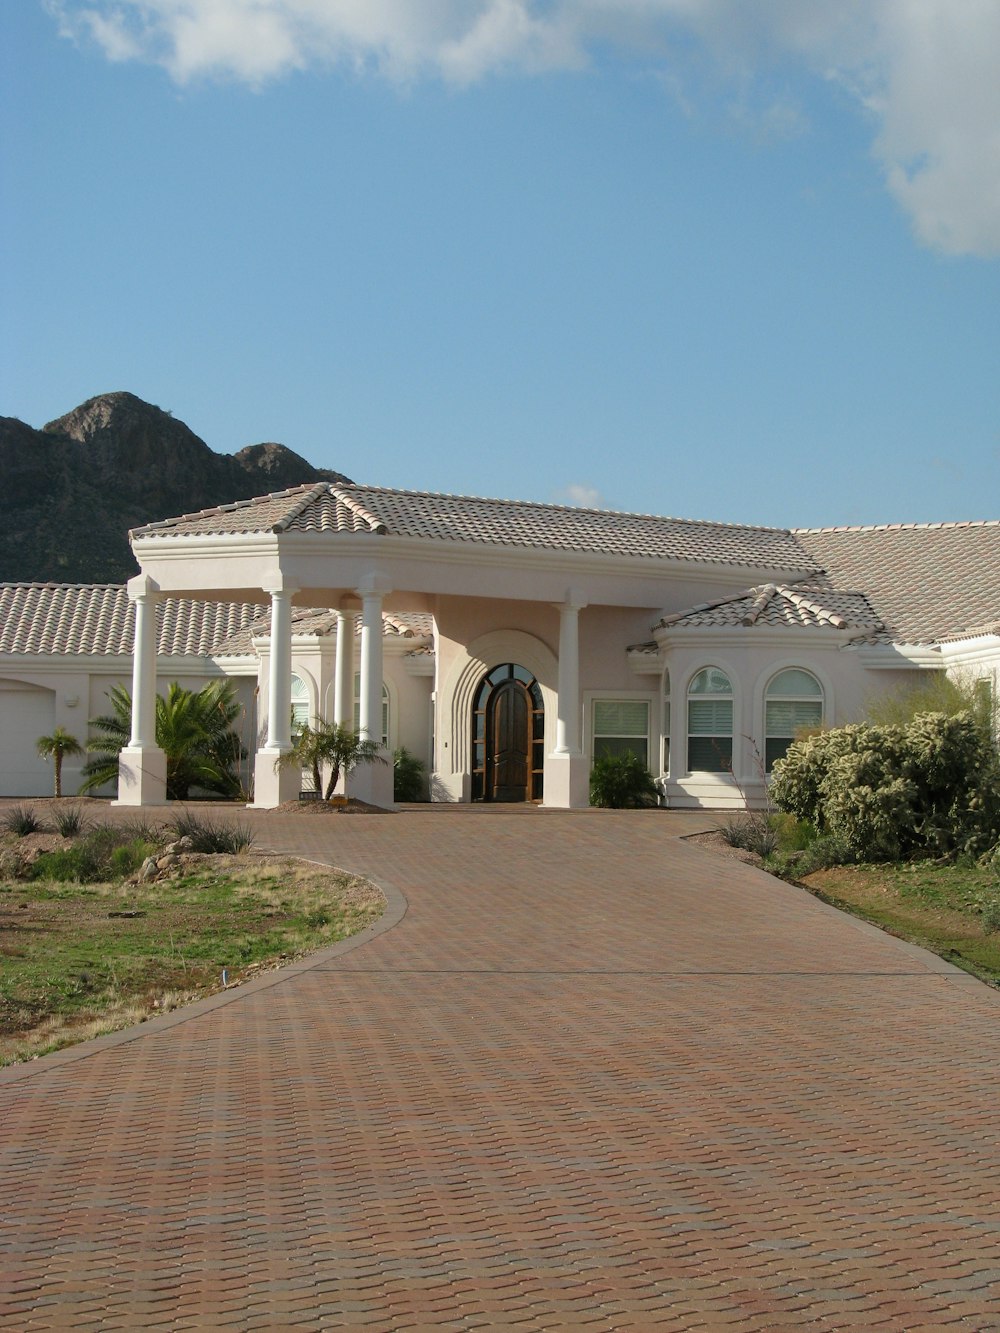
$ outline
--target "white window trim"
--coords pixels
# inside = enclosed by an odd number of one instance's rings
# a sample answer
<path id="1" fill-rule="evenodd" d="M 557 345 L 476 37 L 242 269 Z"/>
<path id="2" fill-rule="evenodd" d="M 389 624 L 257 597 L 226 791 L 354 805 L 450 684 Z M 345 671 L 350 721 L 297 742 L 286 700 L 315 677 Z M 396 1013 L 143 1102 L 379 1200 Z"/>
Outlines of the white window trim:
<path id="1" fill-rule="evenodd" d="M 599 702 L 642 702 L 647 704 L 647 731 L 646 735 L 647 755 L 647 768 L 655 752 L 659 723 L 657 715 L 658 700 L 656 691 L 644 691 L 604 689 L 602 690 L 587 690 L 583 692 L 584 724 L 584 751 L 592 765 L 594 761 L 595 736 L 594 731 L 594 703 Z"/>

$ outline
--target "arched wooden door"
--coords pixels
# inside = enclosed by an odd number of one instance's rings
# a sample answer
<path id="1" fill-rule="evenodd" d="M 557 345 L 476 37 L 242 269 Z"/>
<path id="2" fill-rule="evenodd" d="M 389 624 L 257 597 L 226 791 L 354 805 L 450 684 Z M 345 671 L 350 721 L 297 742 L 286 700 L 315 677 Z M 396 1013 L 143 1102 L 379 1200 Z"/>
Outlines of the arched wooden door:
<path id="1" fill-rule="evenodd" d="M 541 800 L 544 756 L 544 713 L 540 688 L 531 673 L 518 665 L 509 663 L 493 669 L 482 681 L 475 697 L 473 723 L 473 799 L 509 803 Z"/>
<path id="2" fill-rule="evenodd" d="M 527 691 L 523 683 L 515 679 L 507 679 L 491 692 L 487 708 L 487 770 L 488 800 L 500 802 L 522 802 L 528 800 L 529 780 L 530 740 L 529 726 L 530 714 Z"/>

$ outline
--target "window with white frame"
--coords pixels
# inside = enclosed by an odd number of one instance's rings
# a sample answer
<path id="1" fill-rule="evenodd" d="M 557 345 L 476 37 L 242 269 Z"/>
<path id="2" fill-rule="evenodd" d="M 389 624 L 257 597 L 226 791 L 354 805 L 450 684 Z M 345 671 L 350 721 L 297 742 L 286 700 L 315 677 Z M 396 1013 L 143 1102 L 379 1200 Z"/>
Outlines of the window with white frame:
<path id="1" fill-rule="evenodd" d="M 670 714 L 670 674 L 668 668 L 664 673 L 662 705 L 662 772 L 665 774 L 669 773 L 670 728 L 671 723 Z"/>
<path id="2" fill-rule="evenodd" d="M 649 742 L 649 700 L 599 699 L 593 701 L 593 758 L 616 757 L 629 752 L 635 755 L 648 767 Z"/>
<path id="3" fill-rule="evenodd" d="M 382 734 L 379 742 L 384 748 L 388 748 L 389 742 L 389 694 L 386 686 L 383 682 L 382 691 Z M 356 673 L 354 679 L 354 692 L 353 723 L 355 731 L 360 731 L 361 715 L 360 711 L 361 705 L 360 695 L 361 689 L 361 680 L 360 673 Z"/>
<path id="4" fill-rule="evenodd" d="M 308 723 L 310 718 L 309 697 L 308 686 L 301 678 L 293 674 L 291 678 L 291 717 L 293 733 L 299 733 Z"/>
<path id="5" fill-rule="evenodd" d="M 726 673 L 715 667 L 706 667 L 697 673 L 688 687 L 687 709 L 688 717 L 688 772 L 728 773 L 732 771 L 733 742 L 733 695 L 731 683 Z"/>
<path id="6" fill-rule="evenodd" d="M 824 700 L 822 687 L 812 674 L 800 668 L 788 668 L 777 673 L 768 684 L 765 697 L 765 770 L 770 773 L 776 760 L 783 758 L 796 735 L 806 729 L 818 727 L 822 724 Z"/>

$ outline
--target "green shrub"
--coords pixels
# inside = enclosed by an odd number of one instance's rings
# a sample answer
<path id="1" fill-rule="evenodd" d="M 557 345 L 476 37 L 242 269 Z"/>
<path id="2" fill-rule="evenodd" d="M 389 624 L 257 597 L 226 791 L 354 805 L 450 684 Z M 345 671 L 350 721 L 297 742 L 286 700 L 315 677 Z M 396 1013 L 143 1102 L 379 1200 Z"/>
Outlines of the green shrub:
<path id="1" fill-rule="evenodd" d="M 394 751 L 394 800 L 400 802 L 418 802 L 426 800 L 425 778 L 426 774 L 425 764 L 403 746 Z"/>
<path id="2" fill-rule="evenodd" d="M 17 805 L 7 810 L 0 819 L 0 827 L 5 832 L 11 833 L 19 837 L 24 837 L 34 833 L 44 831 L 44 825 L 31 806 Z"/>
<path id="3" fill-rule="evenodd" d="M 794 742 L 784 759 L 776 763 L 770 794 L 780 808 L 813 823 L 819 831 L 839 837 L 854 860 L 891 860 L 923 855 L 944 856 L 979 855 L 1000 836 L 1000 764 L 994 743 L 971 712 L 920 714 L 905 725 L 851 725 Z"/>
<path id="4" fill-rule="evenodd" d="M 198 816 L 189 811 L 185 811 L 173 820 L 168 827 L 178 838 L 185 837 L 191 840 L 193 851 L 206 854 L 237 854 L 250 848 L 255 840 L 255 833 L 248 825 L 213 820 L 203 816 Z"/>
<path id="5" fill-rule="evenodd" d="M 989 934 L 1000 933 L 1000 893 L 996 897 L 984 903 L 981 909 L 981 922 L 984 933 Z"/>
<path id="6" fill-rule="evenodd" d="M 617 809 L 654 806 L 657 802 L 658 793 L 652 776 L 639 758 L 630 751 L 620 755 L 606 755 L 595 760 L 590 777 L 590 802 L 592 806 Z"/>

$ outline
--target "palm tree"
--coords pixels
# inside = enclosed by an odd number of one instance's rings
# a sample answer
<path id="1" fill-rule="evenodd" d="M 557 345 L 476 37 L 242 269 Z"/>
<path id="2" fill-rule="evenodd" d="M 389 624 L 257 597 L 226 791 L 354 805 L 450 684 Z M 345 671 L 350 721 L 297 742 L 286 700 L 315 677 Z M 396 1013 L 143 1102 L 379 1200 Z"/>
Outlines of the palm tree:
<path id="1" fill-rule="evenodd" d="M 62 797 L 62 765 L 64 757 L 84 754 L 84 748 L 78 740 L 61 726 L 56 726 L 52 734 L 38 738 L 36 745 L 39 755 L 44 758 L 52 758 L 54 762 L 54 794 L 57 799 Z"/>
<path id="2" fill-rule="evenodd" d="M 313 726 L 305 725 L 294 734 L 292 750 L 281 756 L 277 762 L 280 767 L 310 768 L 315 791 L 328 801 L 332 798 L 341 774 L 348 774 L 360 764 L 370 762 L 387 763 L 379 743 L 346 726 L 319 720 Z M 329 771 L 325 794 L 322 781 L 322 769 L 328 765 Z"/>
<path id="3" fill-rule="evenodd" d="M 166 796 L 172 800 L 186 800 L 191 786 L 226 797 L 239 796 L 241 788 L 238 765 L 246 752 L 232 726 L 241 709 L 232 684 L 214 681 L 199 691 L 191 691 L 172 681 L 165 696 L 156 696 L 155 743 L 164 751 L 167 761 Z M 90 723 L 100 734 L 89 739 L 87 749 L 95 756 L 84 766 L 81 793 L 117 781 L 119 752 L 128 745 L 131 733 L 131 696 L 126 688 L 117 685 L 108 693 L 112 713 L 91 719 Z"/>

